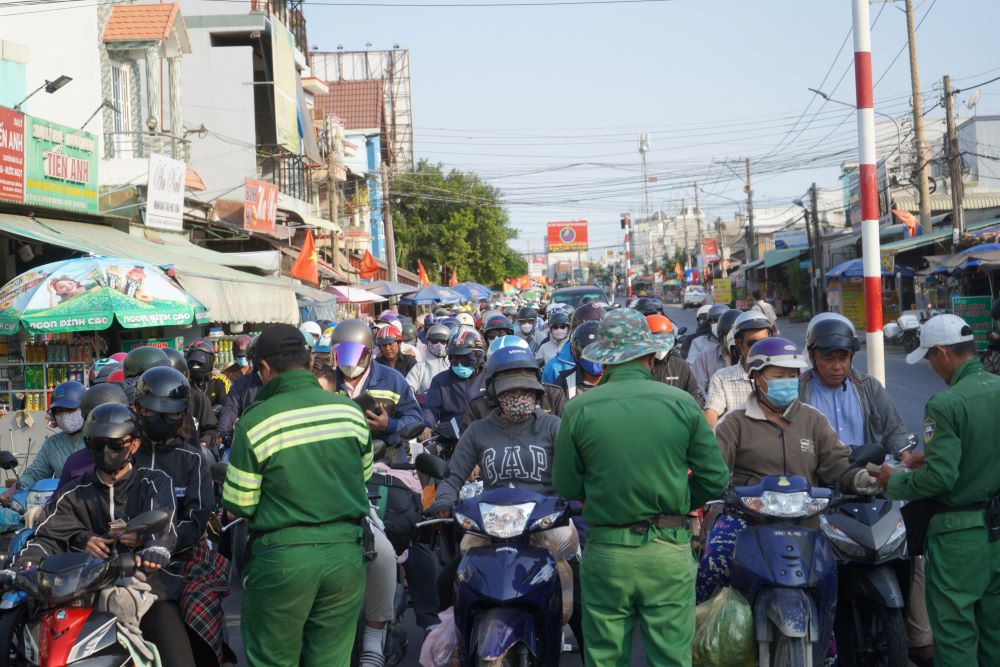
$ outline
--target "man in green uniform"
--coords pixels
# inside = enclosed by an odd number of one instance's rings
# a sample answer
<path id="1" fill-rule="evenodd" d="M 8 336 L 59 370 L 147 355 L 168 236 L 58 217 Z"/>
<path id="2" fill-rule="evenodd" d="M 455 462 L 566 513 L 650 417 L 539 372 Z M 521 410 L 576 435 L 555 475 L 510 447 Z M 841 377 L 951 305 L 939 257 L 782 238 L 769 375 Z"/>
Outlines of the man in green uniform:
<path id="1" fill-rule="evenodd" d="M 264 384 L 236 426 L 227 478 L 223 490 L 223 505 L 234 514 L 248 518 L 252 539 L 251 558 L 243 576 L 242 633 L 249 665 L 278 667 L 349 664 L 365 586 L 361 521 L 370 511 L 364 482 L 371 476 L 372 452 L 370 432 L 360 408 L 352 401 L 322 389 L 310 370 L 311 358 L 301 333 L 292 326 L 280 324 L 268 328 L 257 338 L 255 358 Z"/>
<path id="2" fill-rule="evenodd" d="M 651 334 L 645 319 L 638 311 L 625 308 L 608 313 L 600 323 L 596 341 L 585 347 L 582 357 L 605 366 L 600 385 L 566 404 L 555 446 L 553 480 L 560 496 L 584 501 L 583 516 L 588 522 L 586 553 L 580 565 L 586 664 L 604 667 L 629 665 L 632 631 L 639 619 L 649 666 L 690 665 L 694 632 L 695 580 L 696 565 L 691 550 L 687 513 L 720 494 L 730 478 L 716 441 L 693 397 L 682 390 L 651 380 L 651 367 L 664 344 Z"/>
<path id="3" fill-rule="evenodd" d="M 1000 456 L 996 455 L 1000 435 L 1000 378 L 985 371 L 977 357 L 974 336 L 964 319 L 948 314 L 933 317 L 921 327 L 920 346 L 906 358 L 912 364 L 925 357 L 950 388 L 932 397 L 925 407 L 924 450 L 904 460 L 912 469 L 908 474 L 884 464 L 878 481 L 892 498 L 906 500 L 930 499 L 920 502 L 920 515 L 928 518 L 926 544 L 926 595 L 934 642 L 934 664 L 940 667 L 966 667 L 972 665 L 1000 665 L 1000 531 L 991 518 L 1000 490 Z"/>

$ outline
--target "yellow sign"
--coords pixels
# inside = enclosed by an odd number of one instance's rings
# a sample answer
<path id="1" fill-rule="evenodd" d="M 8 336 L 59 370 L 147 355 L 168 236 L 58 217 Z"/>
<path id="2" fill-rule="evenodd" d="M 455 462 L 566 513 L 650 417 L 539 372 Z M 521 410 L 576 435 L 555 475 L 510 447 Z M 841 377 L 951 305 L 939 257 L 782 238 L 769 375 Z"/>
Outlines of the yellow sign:
<path id="1" fill-rule="evenodd" d="M 722 278 L 718 279 L 714 279 L 712 287 L 713 291 L 713 299 L 715 304 L 728 304 L 732 303 L 733 299 L 732 287 L 731 280 L 727 278 Z"/>
<path id="2" fill-rule="evenodd" d="M 839 285 L 841 312 L 844 316 L 851 320 L 859 331 L 864 331 L 866 322 L 864 291 L 864 287 L 863 282 L 851 280 L 840 280 Z"/>
<path id="3" fill-rule="evenodd" d="M 894 273 L 894 263 L 895 255 L 894 251 L 881 250 L 880 255 L 881 265 L 882 269 L 890 274 Z"/>

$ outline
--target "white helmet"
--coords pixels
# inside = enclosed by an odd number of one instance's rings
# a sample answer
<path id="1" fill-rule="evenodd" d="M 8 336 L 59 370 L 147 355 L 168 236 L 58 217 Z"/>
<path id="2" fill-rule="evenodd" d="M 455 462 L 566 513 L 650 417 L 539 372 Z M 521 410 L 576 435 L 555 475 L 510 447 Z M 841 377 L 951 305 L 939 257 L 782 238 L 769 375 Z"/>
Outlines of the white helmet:
<path id="1" fill-rule="evenodd" d="M 703 318 L 707 319 L 710 310 L 713 305 L 707 304 L 703 305 L 697 310 L 696 317 L 699 320 Z"/>
<path id="2" fill-rule="evenodd" d="M 456 316 L 460 324 L 475 327 L 475 318 L 468 312 L 461 312 Z"/>

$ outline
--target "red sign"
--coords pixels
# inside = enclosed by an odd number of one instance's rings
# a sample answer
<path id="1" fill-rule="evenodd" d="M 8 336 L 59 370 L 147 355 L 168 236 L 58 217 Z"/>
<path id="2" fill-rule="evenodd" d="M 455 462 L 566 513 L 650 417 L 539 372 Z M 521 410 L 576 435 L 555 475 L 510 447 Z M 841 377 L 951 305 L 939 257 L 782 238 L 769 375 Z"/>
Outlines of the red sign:
<path id="1" fill-rule="evenodd" d="M 547 224 L 547 244 L 549 252 L 586 251 L 588 247 L 588 228 L 586 219 L 577 221 L 551 222 Z"/>
<path id="2" fill-rule="evenodd" d="M 25 124 L 24 115 L 19 112 L 0 106 L 0 200 L 19 202 L 24 201 L 24 168 Z"/>
<path id="3" fill-rule="evenodd" d="M 245 230 L 255 231 L 273 234 L 275 232 L 278 195 L 278 187 L 274 184 L 252 179 L 245 179 L 244 225 Z"/>
<path id="4" fill-rule="evenodd" d="M 715 262 L 721 259 L 719 252 L 718 243 L 715 239 L 706 239 L 703 244 L 703 253 L 705 262 Z"/>

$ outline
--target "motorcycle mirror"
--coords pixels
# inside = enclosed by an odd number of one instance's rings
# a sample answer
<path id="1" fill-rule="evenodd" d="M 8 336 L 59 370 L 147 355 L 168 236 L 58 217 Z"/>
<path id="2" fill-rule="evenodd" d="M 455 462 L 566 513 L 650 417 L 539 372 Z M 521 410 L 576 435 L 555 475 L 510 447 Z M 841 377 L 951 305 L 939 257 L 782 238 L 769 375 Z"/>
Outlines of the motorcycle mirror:
<path id="1" fill-rule="evenodd" d="M 18 461 L 15 455 L 8 451 L 0 451 L 0 469 L 7 470 L 14 470 L 18 465 Z"/>
<path id="2" fill-rule="evenodd" d="M 379 460 L 384 456 L 387 446 L 385 441 L 380 439 L 372 439 L 372 446 L 373 456 L 374 460 Z"/>
<path id="3" fill-rule="evenodd" d="M 210 473 L 213 480 L 218 483 L 223 483 L 226 478 L 228 470 L 228 463 L 224 462 L 211 463 L 210 469 Z"/>
<path id="4" fill-rule="evenodd" d="M 443 459 L 428 453 L 421 453 L 416 457 L 415 464 L 417 471 L 426 475 L 434 479 L 444 479 L 449 474 L 449 466 Z"/>
<path id="5" fill-rule="evenodd" d="M 139 515 L 130 520 L 123 531 L 125 534 L 135 532 L 142 534 L 149 534 L 161 531 L 169 525 L 171 516 L 170 513 L 164 510 L 150 510 Z"/>
<path id="6" fill-rule="evenodd" d="M 677 336 L 681 336 L 686 334 L 688 330 L 688 327 L 684 326 L 682 326 L 677 330 L 676 334 Z"/>
<path id="7" fill-rule="evenodd" d="M 873 444 L 866 444 L 854 448 L 850 456 L 849 461 L 856 467 L 864 466 L 868 464 L 881 464 L 885 458 L 885 451 L 881 446 Z"/>
<path id="8" fill-rule="evenodd" d="M 404 427 L 399 431 L 400 437 L 405 440 L 410 440 L 419 436 L 425 427 L 425 425 L 421 422 L 415 422 Z"/>

